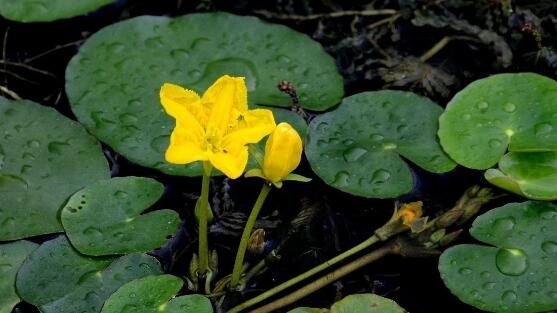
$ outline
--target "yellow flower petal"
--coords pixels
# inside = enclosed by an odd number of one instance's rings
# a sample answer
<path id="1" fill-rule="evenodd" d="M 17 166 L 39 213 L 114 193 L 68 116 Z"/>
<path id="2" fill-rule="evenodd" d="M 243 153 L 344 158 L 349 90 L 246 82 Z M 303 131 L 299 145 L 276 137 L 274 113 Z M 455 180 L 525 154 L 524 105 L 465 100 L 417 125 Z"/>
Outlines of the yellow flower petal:
<path id="1" fill-rule="evenodd" d="M 190 127 L 188 127 L 179 122 L 178 122 L 170 137 L 170 144 L 165 154 L 165 158 L 168 162 L 176 164 L 186 164 L 197 161 L 203 161 L 208 160 L 208 155 L 204 147 L 204 141 L 205 139 L 203 133 L 199 134 L 199 132 L 191 131 Z"/>
<path id="2" fill-rule="evenodd" d="M 268 180 L 274 183 L 280 182 L 298 166 L 301 160 L 301 156 L 303 148 L 301 138 L 295 129 L 287 123 L 280 123 L 271 134 L 268 139 L 265 148 L 265 154 L 263 164 L 263 173 Z"/>
<path id="3" fill-rule="evenodd" d="M 206 129 L 210 136 L 218 138 L 222 138 L 226 133 L 228 129 L 235 110 L 242 112 L 247 110 L 247 89 L 243 77 L 231 77 L 225 74 L 215 82 L 203 95 L 200 103 L 205 107 L 210 108 L 210 113 Z"/>
<path id="4" fill-rule="evenodd" d="M 276 126 L 272 111 L 265 109 L 256 109 L 254 110 L 250 110 L 238 115 L 238 120 L 236 125 L 229 132 L 227 136 L 225 136 L 223 145 L 227 145 L 228 142 L 233 141 L 240 141 L 243 145 L 247 144 L 256 143 L 260 141 L 274 130 Z"/>
<path id="5" fill-rule="evenodd" d="M 232 179 L 236 179 L 242 175 L 244 171 L 248 161 L 248 150 L 246 146 L 234 145 L 226 148 L 222 151 L 214 153 L 209 153 L 209 160 L 213 165 L 216 168 L 226 175 L 228 177 Z"/>
<path id="6" fill-rule="evenodd" d="M 201 104 L 201 98 L 193 91 L 185 89 L 180 86 L 168 83 L 166 83 L 161 87 L 160 94 L 160 100 L 166 112 L 171 116 L 178 120 L 185 120 L 182 122 L 187 122 L 188 117 L 184 117 L 184 113 L 188 112 L 195 117 L 195 118 L 201 126 L 205 124 L 208 118 L 208 114 Z"/>

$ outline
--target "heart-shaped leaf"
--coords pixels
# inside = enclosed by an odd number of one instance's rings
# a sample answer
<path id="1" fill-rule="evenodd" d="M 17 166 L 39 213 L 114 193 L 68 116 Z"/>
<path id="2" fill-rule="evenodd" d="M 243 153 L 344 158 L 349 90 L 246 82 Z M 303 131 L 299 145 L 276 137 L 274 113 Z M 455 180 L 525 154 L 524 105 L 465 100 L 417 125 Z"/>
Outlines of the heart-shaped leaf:
<path id="1" fill-rule="evenodd" d="M 518 313 L 543 312 L 557 309 L 557 272 L 554 267 L 557 256 L 557 205 L 544 202 L 526 202 L 508 204 L 485 213 L 476 219 L 470 232 L 473 237 L 492 246 L 470 244 L 460 245 L 450 248 L 443 253 L 439 262 L 439 269 L 446 286 L 462 301 L 483 310 L 491 312 Z"/>
<path id="2" fill-rule="evenodd" d="M 19 241 L 0 245 L 0 313 L 10 313 L 15 305 L 20 302 L 20 298 L 16 292 L 15 285 L 16 275 L 21 265 L 30 253 L 34 251 L 38 246 L 37 244 L 26 241 Z"/>
<path id="3" fill-rule="evenodd" d="M 120 254 L 135 252 L 146 252 L 160 247 L 177 231 L 180 221 L 178 214 L 172 210 L 159 210 L 147 213 L 141 214 L 158 200 L 164 191 L 163 185 L 153 179 L 137 177 L 123 177 L 97 182 L 81 190 L 73 195 L 62 210 L 62 223 L 73 246 L 81 253 L 94 256 Z"/>
<path id="4" fill-rule="evenodd" d="M 150 256 L 142 254 L 130 254 L 117 259 L 105 258 L 92 258 L 81 255 L 73 249 L 65 237 L 61 237 L 45 243 L 32 253 L 22 266 L 17 277 L 17 291 L 24 300 L 37 306 L 44 313 L 99 313 L 106 299 L 121 286 L 130 281 L 142 277 L 161 273 L 160 265 L 156 259 Z"/>
<path id="5" fill-rule="evenodd" d="M 557 200 L 557 152 L 510 152 L 499 161 L 499 169 L 490 169 L 486 171 L 485 176 L 489 182 L 499 187 L 531 199 L 540 200 Z"/>
<path id="6" fill-rule="evenodd" d="M 557 150 L 557 82 L 546 77 L 531 73 L 520 73 L 516 74 L 498 74 L 474 82 L 455 95 L 440 118 L 439 138 L 444 149 L 458 164 L 475 169 L 488 169 L 498 162 L 507 150 L 517 152 L 552 151 Z"/>
<path id="7" fill-rule="evenodd" d="M 331 313 L 353 313 L 357 312 L 366 313 L 407 313 L 407 311 L 402 308 L 395 302 L 389 299 L 373 294 L 357 294 L 353 295 L 350 295 L 335 303 L 331 308 Z"/>
<path id="8" fill-rule="evenodd" d="M 106 301 L 101 313 L 120 313 L 124 312 L 145 313 L 213 313 L 211 302 L 205 297 L 200 295 L 190 295 L 173 298 L 176 293 L 182 288 L 183 282 L 180 278 L 170 275 L 161 275 L 157 276 L 150 276 L 138 279 L 130 282 L 120 288 Z"/>
<path id="9" fill-rule="evenodd" d="M 108 164 L 97 141 L 79 124 L 63 116 L 54 110 L 29 101 L 11 101 L 0 97 L 0 168 L 0 241 L 19 239 L 32 236 L 63 231 L 58 217 L 59 209 L 71 194 L 96 180 L 110 178 Z"/>
<path id="10" fill-rule="evenodd" d="M 165 114 L 160 104 L 159 91 L 162 84 L 168 82 L 178 84 L 201 93 L 221 75 L 226 74 L 246 77 L 250 101 L 257 104 L 287 106 L 291 103 L 290 97 L 279 90 L 276 85 L 282 80 L 288 80 L 296 87 L 302 107 L 317 110 L 324 110 L 338 103 L 343 94 L 343 81 L 337 70 L 333 59 L 325 53 L 320 45 L 306 36 L 283 26 L 266 23 L 254 17 L 242 17 L 224 13 L 203 13 L 174 18 L 145 16 L 131 19 L 107 27 L 90 37 L 68 66 L 66 88 L 75 116 L 98 138 L 132 161 L 174 175 L 198 176 L 202 174 L 201 166 L 197 163 L 187 166 L 172 165 L 164 161 L 164 153 L 169 143 L 169 136 L 174 126 L 174 120 Z"/>
<path id="11" fill-rule="evenodd" d="M 393 91 L 377 91 L 360 93 L 346 98 L 336 110 L 316 117 L 310 124 L 306 155 L 314 171 L 328 184 L 343 191 L 360 196 L 379 198 L 395 197 L 411 191 L 413 184 L 411 172 L 404 158 L 429 171 L 438 173 L 450 171 L 456 166 L 443 152 L 436 138 L 438 118 L 442 111 L 440 107 L 428 99 L 409 92 Z"/>
<path id="12" fill-rule="evenodd" d="M 8 19 L 21 22 L 44 22 L 73 17 L 92 12 L 109 3 L 114 2 L 113 0 L 32 0 L 0 0 L 0 15 Z"/>

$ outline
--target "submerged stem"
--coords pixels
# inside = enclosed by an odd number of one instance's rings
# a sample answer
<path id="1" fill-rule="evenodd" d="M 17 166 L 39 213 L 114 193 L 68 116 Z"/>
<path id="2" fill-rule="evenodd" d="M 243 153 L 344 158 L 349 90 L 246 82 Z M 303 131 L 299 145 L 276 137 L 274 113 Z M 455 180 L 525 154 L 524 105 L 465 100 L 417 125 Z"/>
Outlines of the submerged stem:
<path id="1" fill-rule="evenodd" d="M 271 189 L 271 186 L 265 182 L 255 203 L 252 209 L 243 231 L 238 250 L 236 256 L 231 279 L 230 286 L 233 288 L 237 286 L 241 276 L 243 269 L 243 263 L 250 236 L 260 211 L 265 200 Z"/>
<path id="2" fill-rule="evenodd" d="M 324 270 L 337 263 L 342 261 L 351 256 L 367 248 L 380 240 L 380 238 L 375 234 L 366 240 L 354 247 L 331 259 L 277 286 L 263 293 L 258 296 L 238 305 L 227 312 L 228 313 L 235 313 L 252 306 L 302 281 Z"/>
<path id="3" fill-rule="evenodd" d="M 208 216 L 207 212 L 208 208 L 208 201 L 209 191 L 210 175 L 212 170 L 212 166 L 209 162 L 204 162 L 203 166 L 204 170 L 202 181 L 201 196 L 200 194 L 199 203 L 200 208 L 199 215 L 199 247 L 198 251 L 199 257 L 199 263 L 198 274 L 203 277 L 209 269 L 208 258 L 209 258 L 208 243 Z"/>

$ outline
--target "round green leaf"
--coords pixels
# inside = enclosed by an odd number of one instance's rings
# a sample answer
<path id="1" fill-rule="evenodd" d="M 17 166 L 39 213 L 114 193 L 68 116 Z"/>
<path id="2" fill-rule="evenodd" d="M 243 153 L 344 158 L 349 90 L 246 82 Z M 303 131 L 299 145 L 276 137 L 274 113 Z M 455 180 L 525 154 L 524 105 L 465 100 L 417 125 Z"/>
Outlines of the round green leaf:
<path id="1" fill-rule="evenodd" d="M 15 285 L 16 275 L 21 265 L 30 253 L 34 251 L 38 246 L 37 244 L 26 241 L 19 241 L 0 245 L 0 313 L 10 313 L 15 305 L 20 302 L 20 298 L 16 292 Z"/>
<path id="2" fill-rule="evenodd" d="M 30 0 L 0 0 L 0 15 L 10 20 L 22 22 L 44 22 L 68 18 L 83 15 L 96 10 L 114 1 L 114 0 Z"/>
<path id="3" fill-rule="evenodd" d="M 389 299 L 373 294 L 357 294 L 355 295 L 349 295 L 340 301 L 335 303 L 331 308 L 331 313 L 356 313 L 354 312 L 363 313 L 407 313 L 407 311 L 402 308 L 395 302 Z"/>
<path id="4" fill-rule="evenodd" d="M 120 313 L 124 312 L 145 313 L 213 313 L 211 302 L 205 297 L 200 295 L 190 295 L 172 298 L 181 289 L 183 282 L 180 278 L 170 275 L 160 275 L 158 276 L 149 276 L 132 281 L 123 286 L 114 293 L 106 302 L 101 313 Z"/>
<path id="5" fill-rule="evenodd" d="M 458 163 L 469 168 L 480 169 L 486 169 L 495 165 L 507 150 L 519 152 L 546 151 L 553 151 L 557 149 L 557 82 L 546 77 L 531 73 L 521 73 L 517 74 L 498 74 L 474 82 L 455 95 L 440 118 L 439 138 L 444 150 Z"/>
<path id="6" fill-rule="evenodd" d="M 79 124 L 63 116 L 51 108 L 45 107 L 29 101 L 11 101 L 0 97 L 0 241 L 18 239 L 38 235 L 62 231 L 62 226 L 58 218 L 59 209 L 71 194 L 96 180 L 110 178 L 108 164 L 97 141 Z"/>
<path id="7" fill-rule="evenodd" d="M 357 94 L 346 98 L 336 110 L 316 117 L 310 124 L 306 150 L 306 155 L 314 171 L 328 184 L 343 191 L 360 196 L 379 198 L 391 198 L 409 192 L 413 187 L 412 174 L 404 158 L 429 171 L 438 173 L 450 171 L 456 165 L 443 153 L 436 136 L 439 115 L 443 112 L 440 107 L 428 99 L 409 92 L 393 91 L 377 91 Z"/>
<path id="8" fill-rule="evenodd" d="M 462 301 L 483 310 L 491 312 L 518 313 L 543 312 L 557 309 L 557 271 L 555 271 L 555 260 L 557 256 L 557 205 L 544 202 L 526 202 L 508 204 L 485 213 L 476 219 L 470 232 L 473 237 L 492 246 L 485 246 L 472 244 L 460 245 L 450 248 L 443 253 L 439 262 L 439 269 L 446 286 Z"/>
<path id="9" fill-rule="evenodd" d="M 323 110 L 337 104 L 343 94 L 343 83 L 331 57 L 325 53 L 320 45 L 309 38 L 284 26 L 266 23 L 254 17 L 242 17 L 224 13 L 203 13 L 174 18 L 143 16 L 109 26 L 95 34 L 83 45 L 79 53 L 71 60 L 66 73 L 67 82 L 66 89 L 74 112 L 79 120 L 98 138 L 135 163 L 174 175 L 198 176 L 202 174 L 201 166 L 197 163 L 187 166 L 176 166 L 165 162 L 164 153 L 169 143 L 169 136 L 174 126 L 174 120 L 165 114 L 160 104 L 159 91 L 164 81 L 181 85 L 201 93 L 224 73 L 246 77 L 250 102 L 268 105 L 290 105 L 290 97 L 278 90 L 277 83 L 282 80 L 291 81 L 297 89 L 302 107 L 317 110 Z"/>
<path id="10" fill-rule="evenodd" d="M 141 214 L 158 200 L 164 191 L 164 186 L 155 180 L 149 178 L 133 177 L 123 177 L 97 182 L 81 190 L 73 195 L 62 210 L 61 216 L 64 227 L 73 246 L 81 253 L 95 256 L 117 254 L 123 254 L 133 252 L 146 252 L 160 247 L 177 231 L 180 221 L 178 214 L 172 210 L 159 210 L 147 213 Z"/>
<path id="11" fill-rule="evenodd" d="M 535 153 L 527 152 L 510 152 L 499 161 L 499 169 L 490 169 L 486 171 L 485 176 L 489 182 L 499 187 L 531 199 L 540 200 L 557 200 L 557 152 L 539 152 Z"/>
<path id="12" fill-rule="evenodd" d="M 138 278 L 161 273 L 160 265 L 155 258 L 144 254 L 130 254 L 114 260 L 106 258 L 100 259 L 95 259 L 83 256 L 73 250 L 65 237 L 60 237 L 41 245 L 28 259 L 21 268 L 17 278 L 17 290 L 24 300 L 38 306 L 43 313 L 98 313 L 108 297 L 120 287 L 126 283 Z"/>

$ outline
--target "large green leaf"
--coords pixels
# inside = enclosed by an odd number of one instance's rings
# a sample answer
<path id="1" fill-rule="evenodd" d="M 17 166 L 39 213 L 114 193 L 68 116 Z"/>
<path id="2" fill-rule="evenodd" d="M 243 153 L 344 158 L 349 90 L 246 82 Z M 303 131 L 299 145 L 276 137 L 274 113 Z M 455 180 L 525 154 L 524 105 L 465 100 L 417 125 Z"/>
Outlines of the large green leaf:
<path id="1" fill-rule="evenodd" d="M 525 202 L 508 204 L 485 213 L 476 219 L 470 232 L 473 237 L 492 246 L 488 246 L 472 244 L 460 245 L 450 248 L 443 253 L 439 262 L 439 269 L 446 286 L 461 300 L 482 310 L 493 312 L 516 313 L 543 312 L 557 309 L 557 272 L 554 267 L 557 256 L 557 205 L 544 202 Z"/>
<path id="2" fill-rule="evenodd" d="M 169 136 L 174 126 L 174 120 L 165 114 L 160 104 L 159 95 L 160 86 L 165 82 L 178 84 L 201 93 L 222 74 L 246 76 L 250 102 L 268 105 L 290 105 L 291 99 L 277 89 L 276 84 L 282 80 L 289 80 L 296 86 L 302 107 L 316 110 L 323 110 L 337 104 L 343 94 L 343 83 L 331 57 L 325 53 L 320 45 L 309 38 L 284 26 L 270 24 L 253 17 L 242 17 L 224 13 L 203 13 L 174 18 L 143 16 L 109 26 L 95 34 L 83 45 L 79 53 L 71 60 L 66 73 L 67 80 L 66 89 L 74 112 L 79 120 L 101 140 L 132 161 L 174 175 L 198 176 L 202 173 L 199 164 L 184 166 L 171 165 L 165 162 L 164 154 L 169 142 Z"/>
<path id="3" fill-rule="evenodd" d="M 26 241 L 19 241 L 0 245 L 0 313 L 10 313 L 15 305 L 20 302 L 20 298 L 16 292 L 15 285 L 16 275 L 21 265 L 30 253 L 36 249 L 38 245 L 34 243 Z"/>
<path id="4" fill-rule="evenodd" d="M 498 74 L 474 82 L 455 95 L 440 118 L 439 138 L 444 149 L 457 163 L 470 168 L 479 169 L 486 169 L 495 165 L 507 150 L 519 152 L 548 151 L 557 151 L 557 82 L 546 77 L 531 73 L 520 73 L 518 74 Z"/>
<path id="5" fill-rule="evenodd" d="M 96 182 L 74 194 L 63 209 L 61 216 L 63 225 L 72 244 L 78 251 L 84 254 L 96 256 L 128 253 L 133 252 L 147 252 L 163 245 L 177 231 L 180 221 L 178 214 L 172 210 L 159 210 L 147 213 L 141 214 L 158 200 L 164 191 L 164 186 L 155 180 L 149 178 L 133 177 L 125 177 Z"/>
<path id="6" fill-rule="evenodd" d="M 354 295 L 350 295 L 335 303 L 331 308 L 331 313 L 356 313 L 354 312 L 363 313 L 407 313 L 407 311 L 402 308 L 395 302 L 389 299 L 373 294 L 358 294 Z"/>
<path id="7" fill-rule="evenodd" d="M 8 19 L 21 22 L 44 22 L 73 17 L 85 14 L 94 11 L 107 4 L 115 1 L 113 0 L 27 0 L 0 0 L 0 15 Z"/>
<path id="8" fill-rule="evenodd" d="M 0 241 L 9 240 L 62 231 L 62 226 L 58 218 L 59 209 L 71 194 L 89 184 L 98 180 L 110 177 L 107 161 L 104 157 L 99 143 L 79 124 L 63 116 L 54 110 L 29 101 L 10 101 L 0 96 Z"/>
<path id="9" fill-rule="evenodd" d="M 485 176 L 490 183 L 507 190 L 531 199 L 540 200 L 557 200 L 557 152 L 510 152 L 499 161 L 499 169 L 490 169 L 486 171 Z"/>
<path id="10" fill-rule="evenodd" d="M 306 155 L 314 171 L 328 184 L 343 191 L 360 196 L 379 198 L 395 197 L 411 191 L 413 184 L 411 172 L 404 158 L 431 172 L 447 172 L 456 166 L 443 152 L 436 138 L 438 116 L 443 112 L 440 107 L 428 99 L 409 92 L 393 91 L 377 91 L 360 93 L 344 99 L 341 105 L 335 110 L 317 117 L 311 122 L 306 150 Z"/>
<path id="11" fill-rule="evenodd" d="M 213 313 L 211 302 L 206 297 L 199 295 L 190 295 L 173 298 L 174 295 L 182 288 L 183 282 L 180 278 L 170 275 L 161 275 L 157 276 L 150 276 L 132 281 L 118 289 L 106 302 L 101 312 L 104 313 L 187 313 Z"/>
<path id="12" fill-rule="evenodd" d="M 22 266 L 17 277 L 17 291 L 24 300 L 38 306 L 43 313 L 98 313 L 106 299 L 121 286 L 130 281 L 142 277 L 161 273 L 160 265 L 156 259 L 150 256 L 142 254 L 130 254 L 117 259 L 105 258 L 92 258 L 81 255 L 73 249 L 65 237 L 61 237 L 45 243 L 31 254 Z"/>

